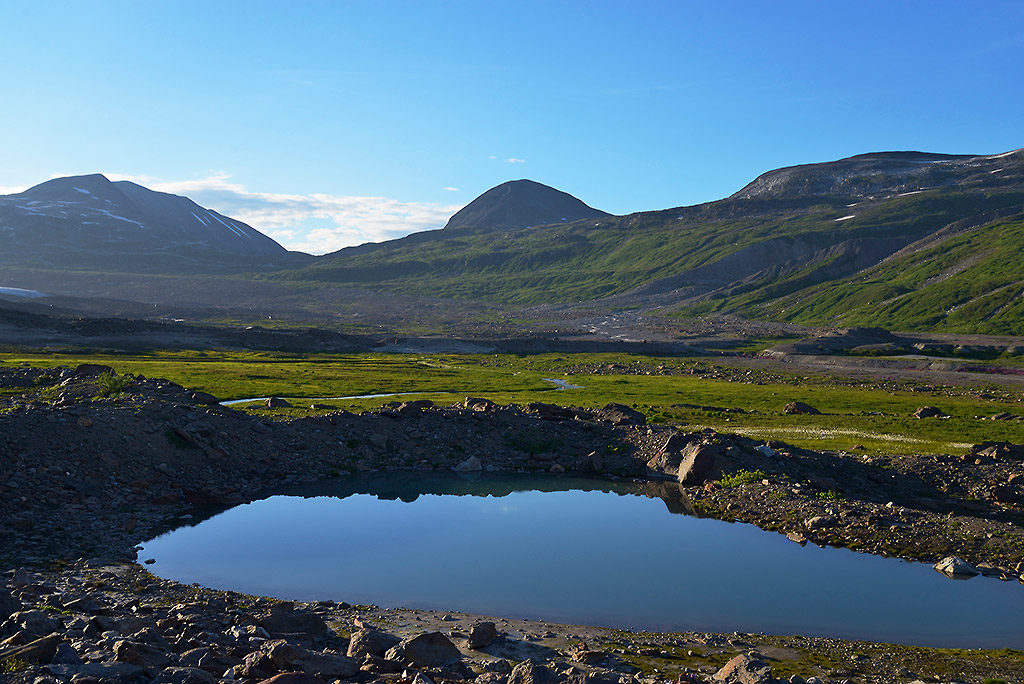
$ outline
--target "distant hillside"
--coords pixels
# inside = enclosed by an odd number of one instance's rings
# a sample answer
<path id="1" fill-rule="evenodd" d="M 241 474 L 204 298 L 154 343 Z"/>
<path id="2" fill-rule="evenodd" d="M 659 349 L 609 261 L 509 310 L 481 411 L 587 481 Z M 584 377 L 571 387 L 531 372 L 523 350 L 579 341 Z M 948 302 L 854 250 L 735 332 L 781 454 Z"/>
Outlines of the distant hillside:
<path id="1" fill-rule="evenodd" d="M 0 196 L 0 263 L 42 267 L 160 270 L 191 267 L 200 264 L 229 268 L 275 260 L 280 264 L 295 263 L 283 247 L 270 238 L 242 222 L 201 207 L 188 198 L 154 191 L 127 181 L 113 182 L 98 174 L 53 179 L 17 194 Z"/>
<path id="2" fill-rule="evenodd" d="M 574 304 L 585 300 L 617 307 L 660 306 L 687 315 L 730 312 L 752 317 L 825 324 L 853 322 L 909 329 L 999 330 L 1024 335 L 1024 317 L 999 297 L 1009 297 L 1017 278 L 1014 268 L 1019 250 L 1012 236 L 1018 216 L 1024 217 L 1024 150 L 992 156 L 937 155 L 914 152 L 878 153 L 768 172 L 728 199 L 700 205 L 619 217 L 608 216 L 497 231 L 463 227 L 328 255 L 307 268 L 274 274 L 273 278 L 337 283 L 392 292 L 526 304 Z M 925 268 L 905 272 L 912 255 L 930 249 L 937 255 L 958 254 L 958 275 L 944 275 Z M 900 275 L 901 302 L 865 293 L 868 285 L 897 280 Z M 928 295 L 942 281 L 949 293 Z M 863 308 L 851 307 L 859 287 Z M 910 315 L 911 303 L 930 313 Z"/>
<path id="3" fill-rule="evenodd" d="M 489 228 L 522 228 L 609 216 L 606 212 L 594 209 L 573 196 L 550 187 L 530 180 L 518 180 L 507 182 L 488 190 L 450 218 L 445 229 L 468 227 Z"/>

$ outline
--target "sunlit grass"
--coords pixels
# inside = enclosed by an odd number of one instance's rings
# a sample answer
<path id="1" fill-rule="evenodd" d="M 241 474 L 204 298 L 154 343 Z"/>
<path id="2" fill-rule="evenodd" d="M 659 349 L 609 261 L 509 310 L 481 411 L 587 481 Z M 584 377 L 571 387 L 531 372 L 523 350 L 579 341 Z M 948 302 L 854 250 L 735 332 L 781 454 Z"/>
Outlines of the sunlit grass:
<path id="1" fill-rule="evenodd" d="M 613 401 L 632 406 L 645 413 L 651 421 L 691 430 L 707 428 L 784 441 L 807 448 L 848 450 L 857 445 L 878 453 L 961 453 L 971 444 L 987 440 L 1024 442 L 1024 422 L 980 420 L 999 412 L 1024 413 L 1024 398 L 1018 393 L 994 392 L 998 399 L 982 399 L 964 388 L 918 392 L 890 383 L 745 371 L 718 366 L 710 359 L 654 358 L 620 354 L 576 354 L 500 355 L 292 354 L 261 352 L 176 351 L 145 354 L 0 353 L 5 365 L 72 366 L 84 362 L 111 365 L 117 372 L 166 378 L 192 389 L 208 392 L 224 400 L 277 396 L 289 399 L 294 408 L 266 410 L 258 403 L 235 406 L 243 410 L 267 415 L 304 416 L 332 410 L 358 411 L 377 408 L 390 401 L 429 399 L 438 404 L 455 404 L 470 396 L 482 396 L 504 405 L 539 401 L 594 409 Z M 791 401 L 806 401 L 825 415 L 784 415 L 781 409 Z M 920 405 L 936 405 L 952 416 L 948 419 L 916 419 L 911 415 Z M 582 388 L 560 391 L 543 378 L 559 378 Z M 581 373 L 580 368 L 600 368 L 618 364 L 614 374 Z M 336 398 L 386 393 L 400 396 L 359 399 Z M 643 374 L 659 365 L 673 374 Z"/>

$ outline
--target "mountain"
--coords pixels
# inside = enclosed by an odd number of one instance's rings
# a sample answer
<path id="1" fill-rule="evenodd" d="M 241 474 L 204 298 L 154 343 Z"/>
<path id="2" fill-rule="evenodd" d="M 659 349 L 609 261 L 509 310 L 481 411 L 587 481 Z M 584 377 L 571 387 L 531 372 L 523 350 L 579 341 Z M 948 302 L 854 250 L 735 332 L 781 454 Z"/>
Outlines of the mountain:
<path id="1" fill-rule="evenodd" d="M 1024 305 L 1017 305 L 1024 281 L 1024 260 L 1019 258 L 1024 217 L 1024 149 L 997 155 L 946 155 L 915 152 L 881 152 L 766 172 L 732 196 L 716 202 L 618 217 L 605 215 L 531 227 L 469 228 L 470 224 L 509 225 L 489 208 L 503 205 L 490 197 L 444 230 L 322 257 L 308 267 L 272 274 L 273 279 L 342 284 L 388 292 L 522 304 L 572 305 L 581 302 L 619 308 L 657 307 L 686 316 L 723 313 L 812 324 L 878 325 L 895 328 L 1024 334 Z M 508 207 L 516 207 L 513 193 L 494 193 Z M 489 191 L 461 211 L 465 213 L 493 191 Z"/>
<path id="2" fill-rule="evenodd" d="M 188 198 L 154 191 L 127 181 L 112 182 L 100 174 L 52 179 L 18 194 L 0 196 L 0 262 L 22 266 L 159 270 L 194 266 L 198 264 L 233 266 L 238 264 L 288 258 L 287 250 L 270 238 L 242 222 L 201 207 Z"/>
<path id="3" fill-rule="evenodd" d="M 570 222 L 582 219 L 606 217 L 607 213 L 593 208 L 571 195 L 534 181 L 523 179 L 504 183 L 488 190 L 450 218 L 445 229 L 468 227 L 499 229 L 506 228 L 527 228 L 535 226 Z"/>

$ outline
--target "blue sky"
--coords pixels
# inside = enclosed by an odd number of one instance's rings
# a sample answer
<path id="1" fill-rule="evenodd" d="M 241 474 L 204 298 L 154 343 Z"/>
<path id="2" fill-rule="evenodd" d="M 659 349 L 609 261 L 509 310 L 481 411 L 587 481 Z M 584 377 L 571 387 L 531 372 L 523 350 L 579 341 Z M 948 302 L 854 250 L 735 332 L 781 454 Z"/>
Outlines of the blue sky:
<path id="1" fill-rule="evenodd" d="M 1024 147 L 1024 1 L 1000 1 L 770 2 L 432 1 L 290 2 L 63 2 L 0 0 L 0 63 L 4 64 L 0 110 L 0 193 L 20 190 L 54 176 L 98 172 L 179 194 L 250 223 L 290 247 L 318 253 L 443 225 L 450 214 L 496 183 L 529 177 L 575 195 L 595 207 L 618 214 L 711 201 L 729 195 L 766 170 L 880 150 L 909 149 L 938 152 L 993 154 Z"/>

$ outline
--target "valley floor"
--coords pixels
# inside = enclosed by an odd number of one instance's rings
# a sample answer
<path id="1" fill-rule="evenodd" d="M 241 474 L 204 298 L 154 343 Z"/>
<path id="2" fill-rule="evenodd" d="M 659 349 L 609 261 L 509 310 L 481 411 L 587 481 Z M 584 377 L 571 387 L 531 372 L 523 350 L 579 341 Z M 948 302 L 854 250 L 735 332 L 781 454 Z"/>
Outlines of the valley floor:
<path id="1" fill-rule="evenodd" d="M 573 410 L 549 404 L 499 406 L 483 399 L 445 408 L 412 401 L 358 414 L 340 411 L 288 420 L 222 408 L 213 397 L 166 381 L 105 374 L 101 368 L 0 367 L 0 444 L 6 478 L 0 484 L 0 557 L 10 570 L 1 599 L 0 656 L 15 681 L 38 682 L 96 677 L 104 681 L 208 681 L 201 672 L 167 672 L 174 665 L 255 681 L 278 670 L 301 669 L 332 679 L 407 681 L 400 659 L 337 661 L 358 620 L 401 637 L 440 629 L 460 644 L 474 617 L 323 603 L 299 607 L 298 616 L 311 611 L 334 630 L 310 633 L 317 622 L 298 617 L 294 626 L 271 628 L 275 611 L 293 612 L 265 600 L 173 584 L 154 578 L 133 562 L 135 545 L 203 510 L 210 512 L 260 497 L 275 488 L 366 470 L 449 470 L 455 466 L 556 473 L 569 471 L 647 480 L 651 496 L 716 517 L 747 521 L 785 533 L 797 543 L 831 544 L 930 562 L 953 554 L 1006 581 L 1019 581 L 1024 568 L 1024 517 L 1020 503 L 1024 465 L 1020 448 L 1010 444 L 982 445 L 963 456 L 904 456 L 816 451 L 739 435 L 645 424 L 644 416 L 626 406 Z M 499 684 L 509 675 L 499 660 L 538 659 L 564 681 L 615 681 L 623 674 L 650 680 L 705 681 L 735 655 L 751 654 L 769 664 L 776 676 L 823 677 L 825 681 L 1015 681 L 1024 677 L 1024 653 L 1016 651 L 949 651 L 815 638 L 733 634 L 648 634 L 497 619 L 502 638 L 485 653 L 463 649 L 463 668 L 421 667 L 433 681 L 469 678 Z M 683 450 L 700 446 L 713 454 L 713 466 L 703 478 L 685 486 L 674 480 Z M 274 631 L 288 635 L 306 655 L 274 658 Z"/>

